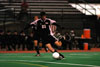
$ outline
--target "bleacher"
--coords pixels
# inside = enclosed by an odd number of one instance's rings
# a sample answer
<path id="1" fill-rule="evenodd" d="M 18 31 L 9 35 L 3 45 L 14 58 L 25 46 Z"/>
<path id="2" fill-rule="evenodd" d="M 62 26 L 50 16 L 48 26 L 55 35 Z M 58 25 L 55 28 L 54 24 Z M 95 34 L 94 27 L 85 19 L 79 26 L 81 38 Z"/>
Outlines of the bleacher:
<path id="1" fill-rule="evenodd" d="M 88 3 L 100 3 L 100 0 L 84 0 L 85 1 Z M 73 2 L 80 3 L 84 3 L 82 2 L 83 0 L 67 0 L 71 3 L 75 3 Z"/>
<path id="2" fill-rule="evenodd" d="M 48 17 L 53 19 L 57 21 L 57 23 L 66 28 L 64 29 L 67 30 L 65 29 L 69 30 L 73 29 L 76 30 L 77 34 L 78 35 L 82 34 L 84 28 L 89 28 L 93 29 L 92 32 L 96 32 L 95 31 L 95 27 L 94 29 L 95 26 L 95 23 L 93 22 L 97 22 L 94 20 L 96 20 L 96 16 L 86 16 L 86 15 L 82 13 L 78 10 L 77 9 L 72 7 L 67 0 L 27 0 L 28 6 L 29 4 L 28 13 L 30 14 L 31 18 L 30 22 L 31 21 L 32 21 L 34 16 L 37 15 L 39 16 L 40 11 L 45 10 L 48 15 Z M 8 3 L 8 1 L 6 0 L 0 0 L 2 2 L 0 3 L 4 5 L 6 9 L 14 9 L 12 10 L 15 16 L 18 16 L 16 15 L 20 12 L 21 8 L 20 9 L 22 1 L 21 0 L 10 2 L 12 3 Z M 15 18 L 11 19 L 6 19 L 6 23 L 8 20 L 14 20 Z M 5 17 L 1 16 L 0 16 L 0 22 L 2 19 L 3 18 Z M 8 17 L 10 16 L 5 16 Z M 94 34 L 96 33 L 92 33 Z M 92 18 L 94 19 L 91 19 Z"/>

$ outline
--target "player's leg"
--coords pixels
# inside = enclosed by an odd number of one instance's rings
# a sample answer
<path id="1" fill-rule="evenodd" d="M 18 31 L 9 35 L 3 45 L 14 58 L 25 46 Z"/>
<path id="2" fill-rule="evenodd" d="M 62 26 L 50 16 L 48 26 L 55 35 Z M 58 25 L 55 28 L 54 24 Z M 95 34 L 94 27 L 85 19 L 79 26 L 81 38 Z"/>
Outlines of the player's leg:
<path id="1" fill-rule="evenodd" d="M 38 43 L 39 47 L 39 49 L 42 49 L 42 44 L 43 46 L 42 39 L 40 39 Z"/>
<path id="2" fill-rule="evenodd" d="M 45 47 L 49 47 L 47 48 L 53 53 L 58 51 L 56 50 L 52 47 L 50 43 L 49 43 L 45 45 L 47 46 Z M 63 56 L 62 54 L 58 52 L 60 55 L 59 59 L 63 59 L 64 58 L 64 54 Z"/>
<path id="3" fill-rule="evenodd" d="M 56 41 L 54 42 L 56 46 L 61 47 L 62 46 L 62 42 L 60 41 Z"/>
<path id="4" fill-rule="evenodd" d="M 1 41 L 0 43 L 0 52 L 1 50 Z"/>
<path id="5" fill-rule="evenodd" d="M 36 31 L 34 34 L 33 41 L 36 52 L 37 53 L 36 56 L 40 56 L 39 48 L 38 43 L 40 39 L 40 37 L 38 33 Z"/>
<path id="6" fill-rule="evenodd" d="M 47 37 L 51 40 L 49 40 L 50 43 L 54 43 L 56 46 L 61 47 L 62 46 L 62 42 L 57 39 L 57 38 L 53 36 L 51 36 Z M 59 53 L 62 58 L 64 58 L 64 56 L 60 53 Z M 49 45 L 48 48 L 50 48 Z M 54 51 L 57 52 L 57 50 Z M 52 49 L 51 48 L 51 50 L 52 50 Z"/>
<path id="7" fill-rule="evenodd" d="M 39 42 L 39 46 L 41 49 L 42 45 L 42 42 Z"/>
<path id="8" fill-rule="evenodd" d="M 62 46 L 62 42 L 57 38 L 53 35 L 50 35 L 49 37 L 51 42 L 52 41 L 56 46 L 61 47 Z"/>
<path id="9" fill-rule="evenodd" d="M 52 47 L 50 43 L 46 44 L 46 46 L 51 52 L 55 52 L 55 49 Z"/>
<path id="10" fill-rule="evenodd" d="M 34 44 L 36 52 L 37 52 L 36 56 L 40 56 L 39 48 L 38 44 L 38 40 L 34 40 Z"/>

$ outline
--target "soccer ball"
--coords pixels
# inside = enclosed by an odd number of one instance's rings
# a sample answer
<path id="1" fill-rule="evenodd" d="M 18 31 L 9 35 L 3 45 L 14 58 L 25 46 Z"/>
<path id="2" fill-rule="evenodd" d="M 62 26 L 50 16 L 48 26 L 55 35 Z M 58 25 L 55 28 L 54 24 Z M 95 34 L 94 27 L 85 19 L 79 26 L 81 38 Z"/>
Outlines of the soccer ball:
<path id="1" fill-rule="evenodd" d="M 58 52 L 54 52 L 52 55 L 53 58 L 55 59 L 59 59 L 60 56 Z"/>

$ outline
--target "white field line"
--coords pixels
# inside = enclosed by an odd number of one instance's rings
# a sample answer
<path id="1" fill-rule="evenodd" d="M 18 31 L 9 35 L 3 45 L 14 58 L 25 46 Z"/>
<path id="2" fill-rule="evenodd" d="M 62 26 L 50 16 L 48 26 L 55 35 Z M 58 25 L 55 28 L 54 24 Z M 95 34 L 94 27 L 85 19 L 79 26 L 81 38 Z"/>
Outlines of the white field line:
<path id="1" fill-rule="evenodd" d="M 8 62 L 39 62 L 43 63 L 56 64 L 67 65 L 78 66 L 91 67 L 100 67 L 100 66 L 94 65 L 81 64 L 69 63 L 63 63 L 57 62 L 53 62 L 41 61 L 33 61 L 29 60 L 31 61 L 27 60 L 0 60 L 1 62 L 5 61 L 4 62 L 10 61 Z"/>
<path id="2" fill-rule="evenodd" d="M 16 57 L 29 58 L 41 58 L 41 57 L 29 56 L 17 56 Z M 4 58 L 10 58 L 8 57 L 12 58 L 16 56 L 1 56 L 0 57 L 0 58 L 4 57 L 2 58 L 6 57 Z M 86 57 L 88 56 L 83 56 L 85 57 L 74 57 L 77 58 L 94 58 L 92 56 Z M 67 58 L 73 58 L 73 56 L 64 56 Z M 42 58 L 49 58 L 53 56 L 48 57 L 48 56 L 43 57 L 42 55 Z"/>

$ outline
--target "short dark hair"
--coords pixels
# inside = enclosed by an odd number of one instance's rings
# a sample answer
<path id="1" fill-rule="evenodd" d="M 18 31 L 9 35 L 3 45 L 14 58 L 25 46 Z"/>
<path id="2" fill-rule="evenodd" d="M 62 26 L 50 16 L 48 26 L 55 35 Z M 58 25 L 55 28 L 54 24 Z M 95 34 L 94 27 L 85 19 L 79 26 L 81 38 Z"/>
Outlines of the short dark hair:
<path id="1" fill-rule="evenodd" d="M 41 13 L 40 11 L 40 16 L 45 16 L 46 14 L 46 12 L 42 11 Z"/>

